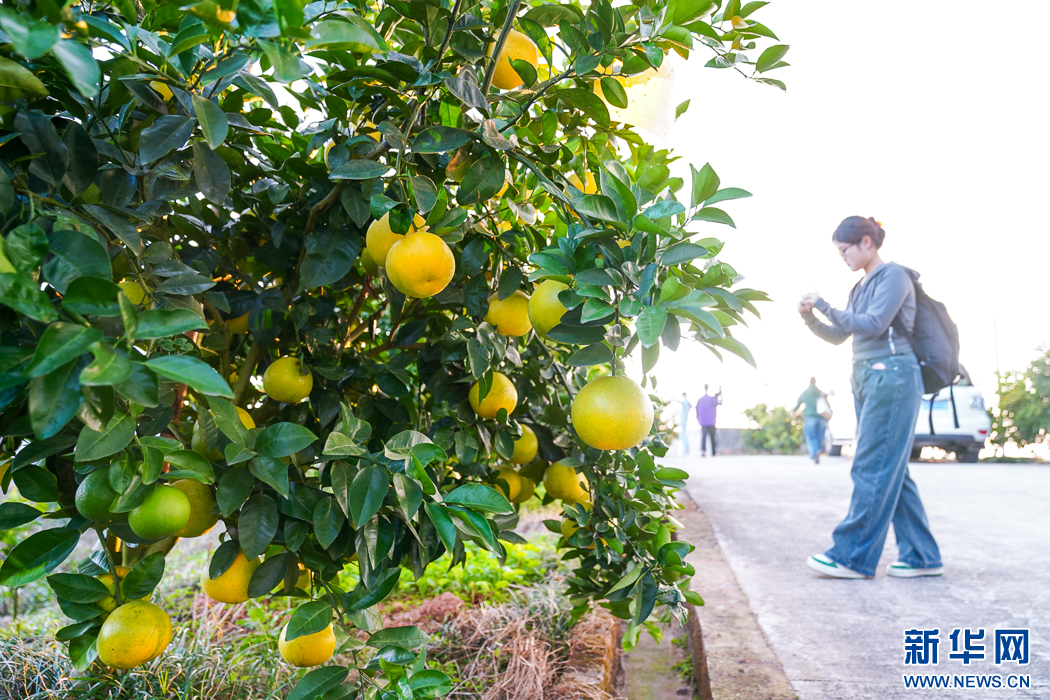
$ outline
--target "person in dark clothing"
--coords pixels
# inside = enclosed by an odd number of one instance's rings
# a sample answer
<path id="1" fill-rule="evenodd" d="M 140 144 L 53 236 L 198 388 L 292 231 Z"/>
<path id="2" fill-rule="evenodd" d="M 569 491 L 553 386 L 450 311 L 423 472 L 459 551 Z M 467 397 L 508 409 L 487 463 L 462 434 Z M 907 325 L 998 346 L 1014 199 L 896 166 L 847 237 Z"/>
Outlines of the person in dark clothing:
<path id="1" fill-rule="evenodd" d="M 712 458 L 716 452 L 716 421 L 717 407 L 722 404 L 721 393 L 721 386 L 718 392 L 713 397 L 709 392 L 709 385 L 704 385 L 705 394 L 696 402 L 696 412 L 698 421 L 701 427 L 701 457 L 706 456 L 706 443 L 710 440 Z"/>
<path id="2" fill-rule="evenodd" d="M 838 345 L 853 336 L 853 372 L 851 380 L 857 416 L 857 447 L 851 471 L 854 489 L 848 514 L 833 532 L 833 545 L 823 555 L 813 555 L 806 561 L 808 567 L 828 577 L 857 579 L 873 577 L 892 521 L 898 546 L 898 561 L 888 567 L 887 574 L 897 577 L 938 576 L 943 572 L 939 549 L 929 527 L 917 487 L 909 475 L 908 465 L 923 388 L 920 366 L 908 339 L 893 327 L 899 323 L 910 335 L 914 330 L 916 307 L 914 272 L 897 264 L 884 262 L 878 253 L 886 234 L 877 221 L 856 216 L 845 219 L 833 233 L 833 244 L 852 271 L 864 270 L 865 275 L 850 293 L 846 309 L 836 310 L 816 293 L 805 294 L 797 308 L 807 326 L 820 338 Z M 830 323 L 818 320 L 812 310 L 817 309 Z"/>
<path id="3" fill-rule="evenodd" d="M 819 413 L 818 406 L 819 401 L 827 396 L 816 385 L 816 379 L 811 377 L 809 386 L 799 397 L 791 416 L 796 418 L 802 406 L 802 414 L 804 418 L 803 431 L 807 444 L 810 458 L 818 465 L 822 449 L 827 422 L 824 416 Z"/>

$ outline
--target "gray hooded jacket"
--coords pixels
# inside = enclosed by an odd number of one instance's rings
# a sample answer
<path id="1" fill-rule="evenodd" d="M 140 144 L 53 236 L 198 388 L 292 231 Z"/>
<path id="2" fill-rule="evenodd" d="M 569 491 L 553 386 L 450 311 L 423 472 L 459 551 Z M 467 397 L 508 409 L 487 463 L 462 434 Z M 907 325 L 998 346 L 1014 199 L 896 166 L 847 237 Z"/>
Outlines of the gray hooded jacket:
<path id="1" fill-rule="evenodd" d="M 892 324 L 898 316 L 909 334 L 913 332 L 916 310 L 916 298 L 913 280 L 918 278 L 918 273 L 896 263 L 885 263 L 853 288 L 845 310 L 834 309 L 822 298 L 813 306 L 832 322 L 827 324 L 818 319 L 812 311 L 804 315 L 805 324 L 819 337 L 834 344 L 841 344 L 852 334 L 854 361 L 866 360 L 913 351 L 910 343 Z"/>

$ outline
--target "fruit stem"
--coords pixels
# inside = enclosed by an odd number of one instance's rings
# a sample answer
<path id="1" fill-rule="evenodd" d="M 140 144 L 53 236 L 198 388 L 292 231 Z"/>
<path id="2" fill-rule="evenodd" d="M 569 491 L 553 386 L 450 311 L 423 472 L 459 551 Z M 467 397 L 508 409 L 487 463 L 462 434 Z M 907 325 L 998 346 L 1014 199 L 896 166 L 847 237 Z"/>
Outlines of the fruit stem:
<path id="1" fill-rule="evenodd" d="M 109 547 L 100 525 L 96 524 L 94 529 L 103 548 L 106 554 L 114 584 L 114 598 L 118 606 L 123 604 L 121 592 L 121 581 L 118 575 L 114 556 Z"/>
<path id="2" fill-rule="evenodd" d="M 494 77 L 494 73 L 504 46 L 508 38 L 522 0 L 513 0 L 508 8 L 507 15 L 505 19 L 504 24 L 492 53 L 492 60 L 487 70 L 485 78 L 481 88 L 482 95 L 488 96 Z"/>

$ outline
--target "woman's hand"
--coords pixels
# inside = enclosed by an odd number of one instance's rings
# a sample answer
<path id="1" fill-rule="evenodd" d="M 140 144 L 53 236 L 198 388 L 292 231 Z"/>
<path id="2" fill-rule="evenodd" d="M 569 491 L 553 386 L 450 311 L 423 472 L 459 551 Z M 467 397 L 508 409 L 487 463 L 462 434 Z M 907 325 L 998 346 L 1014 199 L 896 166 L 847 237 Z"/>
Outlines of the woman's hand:
<path id="1" fill-rule="evenodd" d="M 798 312 L 802 315 L 812 312 L 813 307 L 813 303 L 807 301 L 808 294 L 799 301 L 797 308 Z"/>

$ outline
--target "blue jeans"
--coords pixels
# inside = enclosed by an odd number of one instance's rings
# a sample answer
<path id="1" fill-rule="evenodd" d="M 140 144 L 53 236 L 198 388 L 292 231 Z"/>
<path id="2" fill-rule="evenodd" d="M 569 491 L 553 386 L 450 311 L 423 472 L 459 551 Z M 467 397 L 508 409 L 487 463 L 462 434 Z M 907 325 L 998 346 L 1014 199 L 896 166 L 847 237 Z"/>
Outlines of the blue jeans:
<path id="1" fill-rule="evenodd" d="M 826 426 L 826 422 L 824 418 L 820 416 L 805 416 L 804 421 L 803 430 L 809 452 L 810 459 L 814 459 L 819 455 L 822 450 Z"/>
<path id="2" fill-rule="evenodd" d="M 849 512 L 833 533 L 834 544 L 825 554 L 843 566 L 873 577 L 892 521 L 898 547 L 898 560 L 913 567 L 930 568 L 941 566 L 939 549 L 930 530 L 919 493 L 909 474 L 908 465 L 923 388 L 920 368 L 913 353 L 855 362 L 851 380 L 857 414 L 858 438 L 851 474 L 854 486 Z"/>

